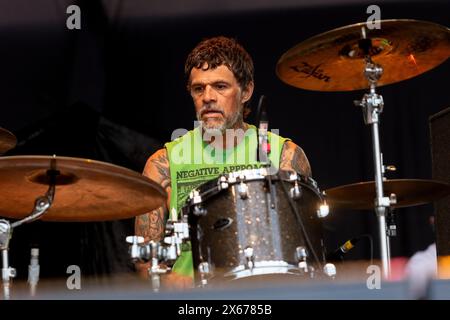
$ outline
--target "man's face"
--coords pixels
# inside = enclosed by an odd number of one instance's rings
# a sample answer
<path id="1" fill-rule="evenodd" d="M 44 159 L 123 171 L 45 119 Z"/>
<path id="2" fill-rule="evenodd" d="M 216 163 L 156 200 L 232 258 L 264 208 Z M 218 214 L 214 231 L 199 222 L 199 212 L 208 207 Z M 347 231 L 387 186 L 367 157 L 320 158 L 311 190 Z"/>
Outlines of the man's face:
<path id="1" fill-rule="evenodd" d="M 250 99 L 253 89 L 253 83 L 250 83 L 243 91 L 233 74 L 227 66 L 222 65 L 216 68 L 204 70 L 201 68 L 192 68 L 190 75 L 190 91 L 193 99 L 198 120 L 202 122 L 203 129 L 212 130 L 219 130 L 223 132 L 227 129 L 236 128 L 241 124 L 242 120 L 243 104 Z"/>

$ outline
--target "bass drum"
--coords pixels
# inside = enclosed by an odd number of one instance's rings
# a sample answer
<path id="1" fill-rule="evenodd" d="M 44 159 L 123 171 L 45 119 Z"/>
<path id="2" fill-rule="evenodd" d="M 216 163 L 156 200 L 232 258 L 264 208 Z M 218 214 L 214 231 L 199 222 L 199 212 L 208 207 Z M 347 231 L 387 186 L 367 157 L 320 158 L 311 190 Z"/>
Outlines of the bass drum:
<path id="1" fill-rule="evenodd" d="M 197 270 L 196 277 L 204 283 L 214 280 L 231 280 L 283 274 L 300 275 L 313 278 L 321 273 L 325 260 L 321 219 L 329 213 L 323 196 L 313 179 L 298 175 L 294 172 L 280 171 L 276 174 L 269 175 L 265 168 L 234 172 L 220 177 L 204 184 L 192 191 L 183 212 L 188 218 L 190 229 L 194 266 Z"/>

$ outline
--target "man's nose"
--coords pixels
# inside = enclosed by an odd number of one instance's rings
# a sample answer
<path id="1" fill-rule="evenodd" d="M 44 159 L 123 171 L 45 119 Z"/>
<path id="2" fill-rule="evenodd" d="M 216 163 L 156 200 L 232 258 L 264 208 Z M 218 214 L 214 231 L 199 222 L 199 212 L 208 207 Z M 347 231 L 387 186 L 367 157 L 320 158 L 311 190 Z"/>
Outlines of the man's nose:
<path id="1" fill-rule="evenodd" d="M 208 103 L 212 101 L 216 101 L 216 93 L 212 87 L 211 85 L 207 85 L 204 90 L 203 98 L 203 102 Z"/>

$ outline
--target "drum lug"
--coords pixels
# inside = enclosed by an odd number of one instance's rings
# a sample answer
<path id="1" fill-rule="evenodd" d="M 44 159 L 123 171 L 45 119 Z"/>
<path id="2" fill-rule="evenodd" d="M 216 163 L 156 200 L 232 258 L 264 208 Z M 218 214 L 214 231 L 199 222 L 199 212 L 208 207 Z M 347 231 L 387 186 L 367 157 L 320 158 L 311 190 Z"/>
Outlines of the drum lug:
<path id="1" fill-rule="evenodd" d="M 198 190 L 193 190 L 189 195 L 190 200 L 191 198 L 191 202 L 194 206 L 193 209 L 193 214 L 197 216 L 204 216 L 207 214 L 207 210 L 205 209 L 201 206 L 202 200 L 202 198 Z"/>
<path id="2" fill-rule="evenodd" d="M 329 213 L 329 207 L 326 202 L 327 201 L 324 201 L 317 211 L 317 214 L 318 218 L 325 218 Z"/>
<path id="3" fill-rule="evenodd" d="M 289 176 L 289 181 L 297 181 L 298 177 L 296 172 L 291 172 Z"/>
<path id="4" fill-rule="evenodd" d="M 200 205 L 195 205 L 193 209 L 193 214 L 197 216 L 200 216 L 201 217 L 206 215 L 207 213 L 207 209 L 204 208 Z"/>
<path id="5" fill-rule="evenodd" d="M 219 190 L 227 189 L 229 185 L 227 178 L 225 176 L 221 176 L 218 182 L 218 186 Z"/>
<path id="6" fill-rule="evenodd" d="M 306 248 L 302 246 L 300 246 L 296 248 L 296 256 L 298 261 L 298 265 L 299 269 L 306 273 L 308 272 L 308 266 L 307 261 L 308 253 Z"/>
<path id="7" fill-rule="evenodd" d="M 245 267 L 251 271 L 253 270 L 254 266 L 254 250 L 253 248 L 249 246 L 244 249 L 244 253 L 246 260 Z"/>
<path id="8" fill-rule="evenodd" d="M 247 184 L 241 181 L 239 185 L 237 186 L 239 195 L 241 198 L 242 199 L 247 199 L 248 197 L 248 188 Z"/>
<path id="9" fill-rule="evenodd" d="M 198 266 L 198 270 L 200 274 L 201 280 L 201 287 L 206 287 L 208 284 L 208 278 L 210 278 L 212 274 L 212 271 L 209 263 L 207 262 L 201 262 Z"/>
<path id="10" fill-rule="evenodd" d="M 301 189 L 298 184 L 297 180 L 295 180 L 294 185 L 295 186 L 290 189 L 290 195 L 292 199 L 297 200 L 301 198 L 302 194 Z"/>
<path id="11" fill-rule="evenodd" d="M 200 194 L 197 190 L 193 190 L 189 195 L 190 200 L 191 198 L 192 204 L 198 204 L 202 202 L 202 198 Z"/>

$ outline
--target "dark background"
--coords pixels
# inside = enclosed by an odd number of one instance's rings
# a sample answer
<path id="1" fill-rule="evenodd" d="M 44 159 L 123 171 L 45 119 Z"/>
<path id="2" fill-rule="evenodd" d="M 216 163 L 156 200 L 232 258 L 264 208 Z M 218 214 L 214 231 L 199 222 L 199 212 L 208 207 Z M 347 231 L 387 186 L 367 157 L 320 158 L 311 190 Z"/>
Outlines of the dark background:
<path id="1" fill-rule="evenodd" d="M 296 44 L 312 36 L 332 29 L 366 20 L 368 1 L 340 1 L 322 0 L 313 4 L 306 1 L 139 1 L 135 0 L 117 1 L 13 1 L 0 0 L 0 125 L 17 135 L 20 144 L 6 155 L 34 154 L 85 157 L 114 163 L 141 172 L 147 157 L 169 140 L 173 129 L 193 127 L 194 108 L 185 88 L 183 69 L 186 55 L 203 38 L 219 35 L 231 36 L 241 42 L 253 58 L 256 70 L 253 109 L 261 93 L 269 98 L 270 127 L 279 129 L 281 135 L 292 139 L 304 149 L 312 166 L 314 178 L 322 189 L 355 182 L 373 180 L 373 170 L 370 129 L 364 125 L 361 109 L 353 106 L 353 100 L 361 98 L 365 91 L 345 92 L 313 92 L 289 87 L 275 76 L 276 63 L 282 54 Z M 17 268 L 19 277 L 26 277 L 30 245 L 38 245 L 41 249 L 41 273 L 43 277 L 64 276 L 68 265 L 81 265 L 83 274 L 98 275 L 131 271 L 124 237 L 133 233 L 133 219 L 101 223 L 59 223 L 35 222 L 15 230 L 10 252 L 11 265 Z M 450 61 L 434 69 L 410 80 L 380 88 L 385 104 L 381 125 L 381 143 L 385 164 L 393 164 L 399 169 L 388 178 L 431 178 L 431 164 L 428 119 L 430 115 L 450 106 L 449 82 Z M 434 242 L 434 234 L 428 218 L 433 215 L 433 206 L 428 205 L 397 210 L 398 237 L 392 240 L 392 256 L 407 257 Z M 373 211 L 332 211 L 327 224 L 327 246 L 332 249 L 346 240 L 362 234 L 371 234 L 375 241 L 374 256 L 379 257 L 377 222 Z M 406 18 L 423 20 L 449 25 L 450 1 L 379 1 L 382 19 Z M 67 30 L 66 25 L 66 7 L 77 3 L 81 8 L 81 30 Z M 369 245 L 362 241 L 345 259 L 368 259 L 370 255 Z"/>

